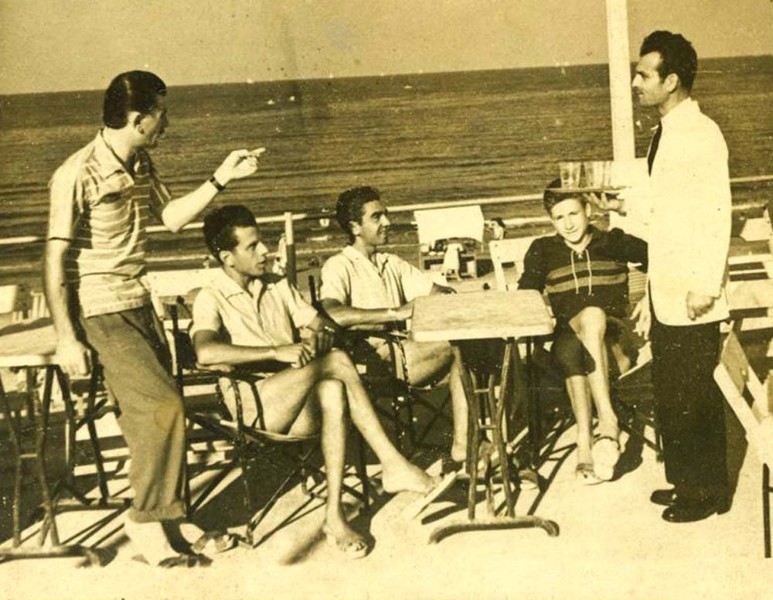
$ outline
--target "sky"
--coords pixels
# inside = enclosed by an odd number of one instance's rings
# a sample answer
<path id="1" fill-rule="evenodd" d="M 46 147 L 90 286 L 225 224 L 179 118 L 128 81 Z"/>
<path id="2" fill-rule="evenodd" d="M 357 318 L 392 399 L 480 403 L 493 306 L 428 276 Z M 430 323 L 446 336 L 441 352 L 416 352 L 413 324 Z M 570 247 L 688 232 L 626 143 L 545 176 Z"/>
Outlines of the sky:
<path id="1" fill-rule="evenodd" d="M 170 85 L 464 70 L 512 68 L 607 62 L 605 0 L 0 0 L 0 94 L 105 88 L 118 72 L 139 68 L 155 71 Z M 642 37 L 656 28 L 679 31 L 692 41 L 700 57 L 773 54 L 773 0 L 628 0 L 630 55 L 635 58 Z"/>

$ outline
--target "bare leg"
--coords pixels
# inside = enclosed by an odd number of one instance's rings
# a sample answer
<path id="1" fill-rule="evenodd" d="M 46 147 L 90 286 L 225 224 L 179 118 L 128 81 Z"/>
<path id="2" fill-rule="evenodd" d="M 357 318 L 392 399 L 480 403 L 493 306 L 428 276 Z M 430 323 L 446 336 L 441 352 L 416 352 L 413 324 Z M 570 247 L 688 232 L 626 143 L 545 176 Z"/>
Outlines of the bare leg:
<path id="1" fill-rule="evenodd" d="M 335 350 L 309 364 L 318 370 L 318 378 L 336 379 L 342 382 L 345 387 L 352 420 L 380 461 L 383 469 L 382 476 L 384 488 L 387 492 L 410 491 L 426 492 L 434 485 L 434 480 L 423 471 L 409 463 L 397 450 L 386 435 L 357 372 L 348 355 L 341 351 Z"/>
<path id="2" fill-rule="evenodd" d="M 588 307 L 579 313 L 570 321 L 570 325 L 574 330 L 585 347 L 593 360 L 595 367 L 587 376 L 588 382 L 599 419 L 599 431 L 601 435 L 617 438 L 619 431 L 617 417 L 612 407 L 609 383 L 609 366 L 608 353 L 605 342 L 606 324 L 606 315 L 602 309 L 595 307 Z"/>
<path id="3" fill-rule="evenodd" d="M 591 451 L 592 447 L 591 404 L 591 396 L 588 387 L 588 381 L 586 376 L 575 375 L 571 376 L 566 379 L 566 388 L 569 395 L 576 421 L 577 427 L 577 441 L 578 463 L 588 463 L 592 464 L 593 460 Z"/>
<path id="4" fill-rule="evenodd" d="M 461 381 L 460 368 L 451 351 L 450 345 L 446 342 L 420 342 L 404 342 L 404 348 L 408 365 L 409 383 L 416 385 L 423 385 L 431 381 L 440 379 L 448 372 L 448 383 L 452 406 L 453 428 L 453 438 L 451 452 L 452 459 L 456 461 L 462 461 L 466 459 L 467 439 L 468 413 L 467 401 Z"/>
<path id="5" fill-rule="evenodd" d="M 453 423 L 453 439 L 451 453 L 451 458 L 455 461 L 462 461 L 466 459 L 467 445 L 468 413 L 467 400 L 461 380 L 460 367 L 457 360 L 453 360 L 449 376 L 449 390 L 451 398 Z"/>
<path id="6" fill-rule="evenodd" d="M 289 368 L 266 380 L 260 390 L 264 408 L 267 427 L 271 430 L 302 434 L 314 431 L 319 421 L 314 412 L 319 403 L 307 401 L 315 383 L 335 379 L 343 384 L 352 420 L 382 464 L 384 488 L 388 493 L 406 490 L 424 492 L 431 488 L 434 482 L 425 472 L 410 464 L 391 443 L 383 429 L 359 376 L 348 355 L 340 350 L 335 350 L 298 369 Z"/>
<path id="7" fill-rule="evenodd" d="M 328 492 L 324 530 L 327 535 L 331 535 L 337 540 L 339 545 L 366 544 L 362 537 L 349 527 L 342 509 L 341 498 L 343 475 L 345 467 L 346 429 L 346 407 L 345 388 L 339 380 L 322 380 L 315 386 L 314 395 L 322 414 L 321 445 L 324 459 Z"/>

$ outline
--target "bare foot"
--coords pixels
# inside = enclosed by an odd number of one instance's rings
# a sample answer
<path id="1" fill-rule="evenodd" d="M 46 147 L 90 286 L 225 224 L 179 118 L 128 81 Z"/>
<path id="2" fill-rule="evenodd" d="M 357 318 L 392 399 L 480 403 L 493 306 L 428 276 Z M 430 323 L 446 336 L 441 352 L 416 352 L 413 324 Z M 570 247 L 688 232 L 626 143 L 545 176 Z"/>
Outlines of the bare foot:
<path id="1" fill-rule="evenodd" d="M 392 467 L 383 466 L 382 481 L 384 490 L 388 493 L 393 494 L 405 491 L 424 493 L 429 491 L 438 484 L 439 478 L 432 477 L 424 471 L 417 467 L 409 463 L 404 466 Z"/>
<path id="2" fill-rule="evenodd" d="M 348 525 L 344 520 L 336 518 L 328 518 L 322 527 L 322 532 L 330 545 L 334 546 L 345 557 L 351 559 L 363 558 L 368 552 L 369 546 L 365 538 L 352 529 Z"/>
<path id="3" fill-rule="evenodd" d="M 127 516 L 124 523 L 124 530 L 135 550 L 139 554 L 151 565 L 158 565 L 167 559 L 178 556 L 177 552 L 172 548 L 160 522 L 137 522 Z"/>
<path id="4" fill-rule="evenodd" d="M 592 451 L 590 443 L 583 444 L 578 442 L 577 447 L 577 463 L 585 463 L 592 464 L 593 462 Z"/>
<path id="5" fill-rule="evenodd" d="M 457 462 L 462 462 L 466 460 L 466 456 L 467 452 L 466 443 L 457 444 L 453 442 L 450 454 L 452 459 Z"/>

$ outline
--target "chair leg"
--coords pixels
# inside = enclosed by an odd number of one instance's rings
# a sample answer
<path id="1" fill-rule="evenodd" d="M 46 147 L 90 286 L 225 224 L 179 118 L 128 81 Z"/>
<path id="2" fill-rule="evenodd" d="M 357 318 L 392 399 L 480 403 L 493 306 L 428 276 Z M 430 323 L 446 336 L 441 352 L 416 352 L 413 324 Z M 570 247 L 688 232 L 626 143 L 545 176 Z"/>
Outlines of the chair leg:
<path id="1" fill-rule="evenodd" d="M 762 471 L 762 492 L 764 543 L 765 558 L 771 558 L 771 531 L 770 496 L 773 490 L 770 484 L 770 470 L 768 464 L 763 464 Z"/>

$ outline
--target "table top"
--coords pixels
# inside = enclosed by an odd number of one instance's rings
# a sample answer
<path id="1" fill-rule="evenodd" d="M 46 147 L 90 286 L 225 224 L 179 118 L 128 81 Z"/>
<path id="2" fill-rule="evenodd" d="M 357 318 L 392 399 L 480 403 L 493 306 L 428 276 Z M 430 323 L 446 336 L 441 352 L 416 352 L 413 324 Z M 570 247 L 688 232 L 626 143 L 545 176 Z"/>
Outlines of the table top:
<path id="1" fill-rule="evenodd" d="M 39 319 L 39 320 L 7 326 L 0 330 L 0 367 L 46 366 L 55 364 L 56 334 L 50 319 Z"/>
<path id="2" fill-rule="evenodd" d="M 516 290 L 512 291 L 484 291 L 454 294 L 434 294 L 415 299 L 410 337 L 416 341 L 445 341 L 538 336 L 552 334 L 553 323 L 542 295 L 535 290 Z"/>

